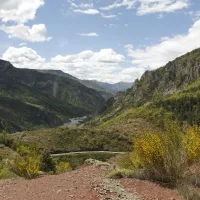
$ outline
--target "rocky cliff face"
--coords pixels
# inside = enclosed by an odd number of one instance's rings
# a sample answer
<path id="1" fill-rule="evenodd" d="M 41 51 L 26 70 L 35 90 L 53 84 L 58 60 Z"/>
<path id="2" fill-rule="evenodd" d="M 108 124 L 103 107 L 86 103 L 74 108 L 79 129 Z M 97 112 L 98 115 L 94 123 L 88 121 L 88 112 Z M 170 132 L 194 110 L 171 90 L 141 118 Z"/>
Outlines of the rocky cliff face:
<path id="1" fill-rule="evenodd" d="M 140 80 L 136 80 L 133 87 L 122 94 L 124 95 L 117 99 L 118 104 L 120 101 L 125 105 L 132 105 L 130 106 L 137 105 L 142 105 L 149 102 L 153 101 L 159 98 L 165 97 L 173 94 L 176 92 L 181 90 L 200 77 L 200 48 L 193 51 L 170 62 L 165 66 L 153 71 L 146 71 L 143 75 Z"/>

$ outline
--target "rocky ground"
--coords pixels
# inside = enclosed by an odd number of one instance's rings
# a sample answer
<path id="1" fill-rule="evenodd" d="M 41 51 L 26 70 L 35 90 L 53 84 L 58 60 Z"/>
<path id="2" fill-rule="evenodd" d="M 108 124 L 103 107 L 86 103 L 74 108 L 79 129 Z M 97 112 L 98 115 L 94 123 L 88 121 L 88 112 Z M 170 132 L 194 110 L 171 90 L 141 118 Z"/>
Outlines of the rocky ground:
<path id="1" fill-rule="evenodd" d="M 81 200 L 148 200 L 181 200 L 181 197 L 177 193 L 177 192 L 146 181 L 142 181 L 133 179 L 126 179 L 116 180 L 105 178 L 105 174 L 109 167 L 109 164 L 98 162 L 97 163 L 90 160 L 87 164 L 78 170 L 70 172 L 63 174 L 51 176 L 45 176 L 37 179 L 31 180 L 0 180 L 0 200 Z"/>

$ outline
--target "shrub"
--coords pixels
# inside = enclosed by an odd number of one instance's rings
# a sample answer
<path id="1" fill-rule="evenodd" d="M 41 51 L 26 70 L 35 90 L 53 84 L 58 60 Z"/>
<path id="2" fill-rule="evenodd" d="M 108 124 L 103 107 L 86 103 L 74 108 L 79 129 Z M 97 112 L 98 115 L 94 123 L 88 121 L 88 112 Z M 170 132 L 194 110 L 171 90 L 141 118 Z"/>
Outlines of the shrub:
<path id="1" fill-rule="evenodd" d="M 161 135 L 163 150 L 164 154 L 163 155 L 163 171 L 164 179 L 168 180 L 169 181 L 173 184 L 177 184 L 179 182 L 187 168 L 188 164 L 188 162 L 186 150 L 183 141 L 184 132 L 182 128 L 179 126 L 177 126 L 175 122 L 168 123 L 166 127 L 164 132 Z"/>
<path id="2" fill-rule="evenodd" d="M 131 170 L 135 168 L 134 167 L 133 163 L 131 159 L 131 154 L 129 153 L 125 153 L 127 154 L 123 154 L 116 156 L 116 161 L 117 167 L 119 167 L 121 169 L 127 169 Z"/>
<path id="3" fill-rule="evenodd" d="M 184 137 L 184 145 L 187 151 L 188 162 L 191 164 L 196 161 L 199 160 L 200 156 L 200 128 L 196 126 L 192 127 L 190 127 L 187 131 Z"/>
<path id="4" fill-rule="evenodd" d="M 140 137 L 136 138 L 134 146 L 134 150 L 132 156 L 134 159 L 133 158 L 133 163 L 136 168 L 144 167 L 148 167 L 152 165 L 163 165 L 163 149 L 160 136 L 156 133 L 146 133 L 145 135 Z"/>
<path id="5" fill-rule="evenodd" d="M 6 142 L 6 131 L 2 131 L 0 134 L 0 144 L 4 144 L 5 146 Z"/>
<path id="6" fill-rule="evenodd" d="M 41 156 L 38 148 L 34 146 L 35 147 L 31 147 L 23 146 L 24 145 L 17 147 L 17 151 L 19 155 L 15 158 L 12 169 L 16 174 L 25 178 L 30 179 L 34 178 L 38 176 L 40 172 L 40 168 Z"/>
<path id="7" fill-rule="evenodd" d="M 46 172 L 51 172 L 55 173 L 56 171 L 56 165 L 51 156 L 49 152 L 44 152 L 41 157 L 41 159 L 40 170 Z"/>
<path id="8" fill-rule="evenodd" d="M 200 194 L 197 190 L 197 189 L 190 185 L 186 184 L 180 184 L 182 185 L 178 185 L 178 190 L 180 194 L 185 198 L 183 199 L 190 200 L 199 200 L 200 198 Z"/>
<path id="9" fill-rule="evenodd" d="M 124 178 L 130 178 L 135 177 L 135 172 L 131 170 L 123 169 L 119 169 L 121 170 L 114 170 L 108 173 L 106 177 L 109 178 L 115 179 Z"/>
<path id="10" fill-rule="evenodd" d="M 4 159 L 4 160 L 0 158 L 0 179 L 6 179 L 15 177 L 15 175 L 10 169 L 10 162 L 6 159 Z"/>
<path id="11" fill-rule="evenodd" d="M 165 129 L 162 133 L 154 132 L 156 133 L 147 133 L 135 139 L 134 144 L 134 150 L 132 156 L 132 160 L 134 164 L 135 168 L 141 168 L 146 170 L 147 177 L 151 179 L 156 180 L 167 182 L 175 186 L 181 178 L 187 166 L 187 155 L 186 150 L 184 146 L 183 139 L 183 133 L 181 128 L 170 122 L 167 125 Z"/>
<path id="12" fill-rule="evenodd" d="M 71 171 L 71 167 L 69 163 L 67 162 L 60 162 L 56 167 L 56 172 L 57 174 L 64 173 L 70 171 Z"/>

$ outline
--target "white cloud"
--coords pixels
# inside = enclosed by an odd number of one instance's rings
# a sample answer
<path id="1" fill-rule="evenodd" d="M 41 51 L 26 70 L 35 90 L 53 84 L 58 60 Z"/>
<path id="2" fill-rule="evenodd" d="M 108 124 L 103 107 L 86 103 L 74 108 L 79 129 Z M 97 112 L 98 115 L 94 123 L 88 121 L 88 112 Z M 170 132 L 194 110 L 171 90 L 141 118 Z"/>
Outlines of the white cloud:
<path id="1" fill-rule="evenodd" d="M 78 6 L 81 8 L 93 8 L 93 3 L 85 3 L 87 4 L 82 3 Z"/>
<path id="2" fill-rule="evenodd" d="M 179 35 L 171 37 L 165 37 L 161 38 L 160 43 L 151 46 L 134 49 L 134 46 L 130 44 L 126 45 L 125 48 L 128 53 L 128 55 L 132 58 L 132 62 L 127 60 L 123 55 L 117 53 L 112 49 L 103 49 L 98 52 L 96 52 L 89 50 L 83 51 L 77 54 L 71 55 L 58 55 L 54 57 L 48 62 L 34 51 L 35 50 L 25 47 L 18 48 L 10 47 L 3 55 L 3 59 L 11 61 L 16 67 L 27 68 L 50 69 L 58 69 L 77 77 L 81 79 L 95 79 L 101 81 L 106 81 L 111 83 L 121 81 L 133 81 L 141 76 L 146 69 L 155 69 L 164 65 L 168 62 L 192 50 L 200 47 L 200 42 L 199 38 L 200 32 L 200 20 L 197 20 L 192 26 L 185 35 Z"/>
<path id="3" fill-rule="evenodd" d="M 74 9 L 73 12 L 84 14 L 93 15 L 99 14 L 99 11 L 95 9 L 87 9 L 83 10 L 79 9 Z"/>
<path id="4" fill-rule="evenodd" d="M 142 48 L 134 49 L 132 45 L 126 45 L 125 48 L 127 51 L 129 56 L 133 58 L 132 62 L 135 66 L 143 68 L 151 67 L 149 68 L 154 69 L 160 67 L 164 65 L 168 62 L 171 61 L 177 57 L 182 55 L 192 50 L 200 47 L 200 42 L 199 38 L 200 34 L 200 20 L 197 20 L 192 26 L 189 30 L 187 34 L 183 35 L 177 35 L 171 38 L 165 37 L 161 39 L 161 43 L 151 46 L 145 47 L 143 50 Z"/>
<path id="5" fill-rule="evenodd" d="M 190 17 L 191 17 L 193 21 L 198 21 L 196 20 L 200 19 L 200 10 L 196 11 L 191 11 L 188 13 Z"/>
<path id="6" fill-rule="evenodd" d="M 137 14 L 140 15 L 150 14 L 154 13 L 165 12 L 169 13 L 170 12 L 174 12 L 174 11 L 182 9 L 188 7 L 188 0 L 149 0 L 140 0 L 140 6 L 137 11 Z"/>
<path id="7" fill-rule="evenodd" d="M 52 59 L 53 62 L 57 62 L 74 63 L 83 62 L 87 62 L 96 63 L 94 62 L 103 63 L 117 63 L 122 62 L 126 59 L 125 58 L 123 55 L 117 54 L 114 50 L 110 49 L 103 49 L 99 51 L 101 52 L 95 52 L 88 50 L 82 52 L 78 54 L 73 55 L 61 56 L 60 55 L 53 58 Z"/>
<path id="8" fill-rule="evenodd" d="M 32 20 L 35 18 L 36 12 L 38 8 L 44 5 L 44 0 L 4 0 L 0 0 L 0 19 L 4 22 L 12 21 L 20 23 L 24 23 L 28 21 L 28 20 Z"/>
<path id="9" fill-rule="evenodd" d="M 121 63 L 125 62 L 125 58 L 122 54 L 118 54 L 112 49 L 103 49 L 98 52 L 94 52 L 90 50 L 84 51 L 74 55 L 60 56 L 60 55 L 55 57 L 51 59 L 51 61 L 50 65 L 55 68 L 55 66 L 57 66 L 62 70 L 77 77 L 81 79 L 95 79 L 101 81 L 113 82 L 124 81 L 133 81 L 135 77 L 141 76 L 142 72 L 141 74 L 142 69 L 139 69 L 135 68 L 135 72 L 133 72 L 134 70 L 132 69 L 133 74 L 130 74 L 131 68 L 130 70 L 120 67 Z"/>
<path id="10" fill-rule="evenodd" d="M 26 47 L 17 48 L 13 47 L 9 47 L 3 55 L 2 58 L 5 60 L 9 61 L 14 65 L 17 67 L 22 68 L 30 68 L 35 69 L 33 68 L 38 68 L 45 63 L 45 59 L 38 55 L 37 52 L 30 48 Z"/>
<path id="11" fill-rule="evenodd" d="M 120 26 L 116 24 L 104 24 L 105 27 L 112 28 L 118 28 Z"/>
<path id="12" fill-rule="evenodd" d="M 129 9 L 134 8 L 137 1 L 138 0 L 122 0 L 118 1 L 118 0 L 116 2 L 112 4 L 105 7 L 102 7 L 101 10 L 110 10 L 115 8 L 124 7 L 122 6 L 127 7 L 127 9 Z"/>
<path id="13" fill-rule="evenodd" d="M 26 46 L 28 44 L 24 43 L 20 43 L 19 46 Z"/>
<path id="14" fill-rule="evenodd" d="M 132 82 L 136 78 L 142 75 L 144 69 L 134 68 L 126 68 L 120 67 L 121 63 L 125 63 L 125 58 L 122 54 L 117 54 L 114 50 L 110 49 L 103 49 L 98 52 L 94 52 L 90 50 L 83 51 L 77 54 L 63 56 L 59 55 L 54 57 L 48 62 L 37 53 L 37 52 L 30 48 L 25 47 L 17 48 L 13 47 L 9 47 L 7 51 L 3 54 L 2 58 L 11 62 L 15 66 L 19 68 L 42 69 L 48 69 L 61 70 L 72 75 L 77 77 L 81 79 L 95 79 L 101 81 L 105 81 L 113 83 L 120 81 L 128 81 Z"/>
<path id="15" fill-rule="evenodd" d="M 85 3 L 77 4 L 73 2 L 75 1 L 71 0 L 67 0 L 67 1 L 70 5 L 72 8 L 93 8 L 94 7 L 93 3 Z"/>
<path id="16" fill-rule="evenodd" d="M 90 33 L 81 33 L 76 35 L 83 36 L 91 37 L 95 37 L 99 36 L 97 33 L 94 32 Z"/>
<path id="17" fill-rule="evenodd" d="M 76 4 L 74 0 L 67 0 L 67 1 L 70 5 L 69 10 L 70 10 L 76 13 L 80 13 L 90 15 L 95 15 L 99 14 L 104 18 L 108 19 L 115 18 L 118 16 L 114 14 L 107 14 L 99 12 L 100 11 L 94 8 L 94 4 L 92 3 L 84 3 Z"/>
<path id="18" fill-rule="evenodd" d="M 188 0 L 117 0 L 116 2 L 110 5 L 100 8 L 103 10 L 110 10 L 116 8 L 122 7 L 126 7 L 127 9 L 131 9 L 136 8 L 138 16 L 139 15 L 143 15 L 155 13 L 166 12 L 172 12 L 185 8 L 189 6 Z"/>
<path id="19" fill-rule="evenodd" d="M 26 26 L 22 24 L 18 24 L 20 25 L 8 26 L 4 25 L 0 25 L 0 30 L 2 30 L 8 34 L 9 38 L 15 38 L 20 39 L 25 41 L 34 42 L 42 42 L 51 40 L 53 38 L 46 36 L 47 32 L 46 26 L 43 24 L 39 24 L 31 26 L 33 27 Z"/>
<path id="20" fill-rule="evenodd" d="M 101 16 L 104 18 L 110 19 L 111 18 L 116 18 L 117 16 L 118 15 L 112 14 L 107 15 L 103 13 L 101 13 Z"/>

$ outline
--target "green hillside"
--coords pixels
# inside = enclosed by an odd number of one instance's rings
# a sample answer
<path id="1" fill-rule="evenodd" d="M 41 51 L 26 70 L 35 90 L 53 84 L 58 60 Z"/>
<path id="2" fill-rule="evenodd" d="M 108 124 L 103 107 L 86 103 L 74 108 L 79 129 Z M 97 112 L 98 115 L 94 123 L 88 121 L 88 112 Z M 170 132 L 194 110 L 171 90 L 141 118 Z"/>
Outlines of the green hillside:
<path id="1" fill-rule="evenodd" d="M 74 80 L 50 74 L 41 73 L 37 71 L 28 69 L 19 69 L 15 68 L 8 62 L 1 60 L 0 61 L 0 118 L 2 122 L 0 127 L 9 131 L 20 130 L 33 129 L 41 127 L 51 127 L 60 126 L 70 118 L 80 116 L 97 113 L 99 109 L 106 103 L 99 93 L 94 90 L 88 88 Z"/>
<path id="2" fill-rule="evenodd" d="M 119 91 L 123 91 L 127 90 L 127 89 L 132 87 L 133 83 L 124 82 L 120 82 L 112 84 L 104 82 L 100 82 L 95 80 L 82 80 L 72 76 L 69 74 L 62 72 L 64 71 L 58 70 L 36 70 L 45 73 L 53 74 L 59 76 L 69 78 L 73 80 L 75 80 L 79 82 L 87 87 L 95 90 L 99 92 L 105 100 L 107 100 L 111 97 L 115 96 Z"/>
<path id="3" fill-rule="evenodd" d="M 121 114 L 130 109 L 137 108 L 141 106 L 153 105 L 157 107 L 162 107 L 168 111 L 172 112 L 177 112 L 177 116 L 181 121 L 190 118 L 195 118 L 196 122 L 198 121 L 197 113 L 198 101 L 198 87 L 199 83 L 198 79 L 200 76 L 200 48 L 193 51 L 170 62 L 165 66 L 152 71 L 146 71 L 142 76 L 140 80 L 136 80 L 132 88 L 118 94 L 115 98 L 115 103 L 109 108 L 100 117 L 96 117 L 91 123 L 94 124 L 98 124 L 111 119 Z M 193 112 L 195 110 L 196 114 Z M 184 104 L 185 106 L 181 105 Z"/>

